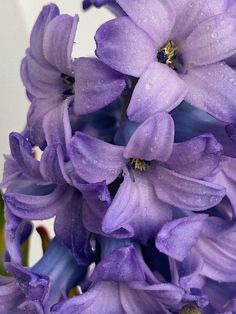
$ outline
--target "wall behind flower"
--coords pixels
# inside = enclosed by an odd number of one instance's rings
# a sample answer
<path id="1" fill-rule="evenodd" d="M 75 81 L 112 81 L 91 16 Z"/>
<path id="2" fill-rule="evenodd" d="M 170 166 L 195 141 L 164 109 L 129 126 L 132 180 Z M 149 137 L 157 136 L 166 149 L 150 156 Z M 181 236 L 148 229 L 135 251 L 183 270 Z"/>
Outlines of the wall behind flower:
<path id="1" fill-rule="evenodd" d="M 0 103 L 0 174 L 2 174 L 4 161 L 3 154 L 9 152 L 8 139 L 8 134 L 13 131 L 21 131 L 25 125 L 27 112 L 29 104 L 26 98 L 24 88 L 21 82 L 19 69 L 21 60 L 28 45 L 30 32 L 34 22 L 42 7 L 50 2 L 41 0 L 34 1 L 30 0 L 13 0 L 9 1 L 0 1 L 0 37 L 1 41 L 0 58 L 0 90 L 1 94 Z M 95 48 L 93 37 L 97 28 L 105 21 L 112 18 L 112 14 L 104 9 L 92 9 L 85 13 L 82 10 L 81 4 L 82 0 L 59 0 L 54 1 L 60 8 L 62 13 L 68 13 L 72 15 L 78 13 L 80 18 L 79 28 L 76 37 L 76 43 L 73 51 L 74 56 L 85 56 L 92 55 Z M 32 238 L 33 245 L 30 256 L 30 265 L 37 261 L 41 254 L 41 250 L 40 241 L 35 232 Z M 51 234 L 53 234 L 52 221 L 45 223 Z M 41 222 L 36 222 L 35 225 L 43 224 Z"/>

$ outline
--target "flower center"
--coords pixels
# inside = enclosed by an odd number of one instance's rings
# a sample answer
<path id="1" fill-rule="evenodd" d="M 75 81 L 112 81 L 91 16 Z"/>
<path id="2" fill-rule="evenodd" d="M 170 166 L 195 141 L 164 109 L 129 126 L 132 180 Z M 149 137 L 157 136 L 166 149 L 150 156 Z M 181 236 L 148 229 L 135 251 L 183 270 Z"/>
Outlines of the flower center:
<path id="1" fill-rule="evenodd" d="M 181 68 L 182 64 L 182 62 L 180 54 L 178 53 L 178 49 L 174 42 L 171 40 L 167 42 L 164 47 L 160 48 L 157 53 L 157 59 L 159 62 L 167 65 L 173 69 L 177 71 Z"/>
<path id="2" fill-rule="evenodd" d="M 142 159 L 133 158 L 129 160 L 131 161 L 129 162 L 133 169 L 136 170 L 142 171 L 146 171 L 149 165 L 149 162 L 148 161 L 140 160 Z"/>
<path id="3" fill-rule="evenodd" d="M 187 305 L 186 305 L 181 309 L 180 314 L 201 314 L 201 313 L 197 307 L 191 304 Z"/>
<path id="4" fill-rule="evenodd" d="M 63 93 L 62 93 L 65 97 L 66 99 L 69 95 L 70 96 L 74 95 L 74 87 L 75 79 L 72 77 L 63 73 L 62 72 L 61 76 L 63 83 Z"/>

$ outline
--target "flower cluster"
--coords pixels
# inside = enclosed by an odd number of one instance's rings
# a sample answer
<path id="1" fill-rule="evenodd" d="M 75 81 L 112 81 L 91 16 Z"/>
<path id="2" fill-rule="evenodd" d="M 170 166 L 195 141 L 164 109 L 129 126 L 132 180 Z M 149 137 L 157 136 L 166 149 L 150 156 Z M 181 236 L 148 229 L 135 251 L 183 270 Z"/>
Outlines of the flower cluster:
<path id="1" fill-rule="evenodd" d="M 49 4 L 43 8 L 32 30 L 29 47 L 21 64 L 21 75 L 30 103 L 26 127 L 21 133 L 11 133 L 9 138 L 11 154 L 6 157 L 3 180 L 6 226 L 5 230 L 6 250 L 4 257 L 5 266 L 11 277 L 0 277 L 0 312 L 6 314 L 22 313 L 49 314 L 231 314 L 236 312 L 236 1 L 230 0 L 83 0 L 83 8 L 107 6 L 116 17 L 100 26 L 95 35 L 96 47 L 95 57 L 71 58 L 79 17 L 60 13 L 57 5 Z M 22 266 L 21 246 L 30 236 L 32 220 L 43 220 L 54 217 L 55 237 L 40 260 L 32 267 Z M 80 292 L 71 297 L 71 289 L 79 286 Z M 39 159 L 36 152 L 40 147 L 42 153 Z"/>

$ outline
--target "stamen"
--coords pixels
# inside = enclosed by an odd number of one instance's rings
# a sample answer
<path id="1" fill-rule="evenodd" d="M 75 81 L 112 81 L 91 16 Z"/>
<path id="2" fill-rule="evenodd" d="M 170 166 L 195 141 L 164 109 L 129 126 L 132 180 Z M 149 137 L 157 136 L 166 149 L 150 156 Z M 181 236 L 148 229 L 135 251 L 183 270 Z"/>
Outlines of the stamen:
<path id="1" fill-rule="evenodd" d="M 187 304 L 189 305 L 186 305 L 181 309 L 180 314 L 201 314 L 200 310 L 195 306 L 191 304 Z"/>
<path id="2" fill-rule="evenodd" d="M 74 95 L 74 87 L 75 79 L 72 77 L 68 75 L 62 73 L 61 75 L 62 81 L 63 79 L 64 90 L 62 94 L 66 97 Z"/>
<path id="3" fill-rule="evenodd" d="M 134 158 L 133 157 L 130 161 L 130 163 L 132 167 L 134 170 L 145 171 L 147 170 L 149 163 L 146 161 L 140 159 Z"/>
<path id="4" fill-rule="evenodd" d="M 157 54 L 157 57 L 158 61 L 167 65 L 174 69 L 175 67 L 173 63 L 176 58 L 177 47 L 176 47 L 175 43 L 171 40 L 167 42 L 165 46 L 160 49 Z"/>

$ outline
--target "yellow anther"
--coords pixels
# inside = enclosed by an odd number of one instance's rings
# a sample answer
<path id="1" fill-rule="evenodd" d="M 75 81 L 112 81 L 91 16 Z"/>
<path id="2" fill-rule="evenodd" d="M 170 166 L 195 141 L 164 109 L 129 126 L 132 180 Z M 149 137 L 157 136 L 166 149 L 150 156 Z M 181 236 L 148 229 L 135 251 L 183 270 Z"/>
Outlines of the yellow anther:
<path id="1" fill-rule="evenodd" d="M 176 56 L 177 47 L 176 46 L 172 40 L 171 40 L 167 42 L 164 47 L 161 48 L 158 52 L 157 57 L 159 62 L 164 63 L 171 67 L 173 66 L 172 64 Z"/>
<path id="2" fill-rule="evenodd" d="M 131 166 L 136 170 L 145 171 L 147 170 L 148 165 L 146 161 L 135 158 L 132 158 L 130 162 Z"/>
<path id="3" fill-rule="evenodd" d="M 201 314 L 200 310 L 195 306 L 191 304 L 187 305 L 186 305 L 180 310 L 179 314 Z"/>

